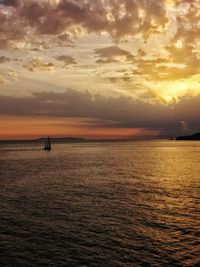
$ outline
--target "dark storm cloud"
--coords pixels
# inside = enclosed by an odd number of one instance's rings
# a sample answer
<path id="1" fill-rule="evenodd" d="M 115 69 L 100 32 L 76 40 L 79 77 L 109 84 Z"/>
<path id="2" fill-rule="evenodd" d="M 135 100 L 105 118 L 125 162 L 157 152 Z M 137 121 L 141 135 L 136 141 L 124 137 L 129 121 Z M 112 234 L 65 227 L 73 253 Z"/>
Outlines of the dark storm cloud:
<path id="1" fill-rule="evenodd" d="M 140 101 L 134 101 L 128 97 L 106 98 L 99 95 L 93 95 L 88 92 L 80 92 L 70 89 L 62 93 L 46 92 L 36 93 L 29 97 L 0 96 L 0 115 L 39 116 L 70 117 L 95 118 L 102 122 L 102 126 L 104 126 L 105 122 L 112 122 L 110 127 L 139 128 L 146 128 L 161 131 L 163 135 L 172 135 L 181 132 L 181 122 L 185 121 L 191 131 L 195 131 L 199 129 L 200 113 L 200 98 L 184 98 L 178 103 L 173 106 L 165 106 L 161 104 L 151 104 Z"/>

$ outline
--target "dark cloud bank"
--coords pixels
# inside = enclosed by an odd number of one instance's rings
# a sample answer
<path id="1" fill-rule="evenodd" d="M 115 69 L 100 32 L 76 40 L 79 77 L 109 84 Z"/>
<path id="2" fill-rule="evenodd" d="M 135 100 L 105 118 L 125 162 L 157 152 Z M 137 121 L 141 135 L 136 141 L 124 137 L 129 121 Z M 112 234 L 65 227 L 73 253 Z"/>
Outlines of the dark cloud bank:
<path id="1" fill-rule="evenodd" d="M 183 122 L 187 127 L 189 132 L 194 132 L 199 130 L 200 114 L 200 97 L 196 98 L 183 98 L 173 106 L 166 106 L 162 104 L 151 104 L 140 101 L 134 101 L 130 98 L 126 97 L 110 98 L 106 98 L 99 95 L 93 95 L 86 91 L 84 92 L 80 92 L 70 89 L 69 89 L 62 93 L 46 92 L 34 93 L 32 96 L 20 97 L 0 95 L 0 115 L 17 116 L 42 116 L 65 117 L 69 117 L 90 118 L 97 119 L 97 123 L 95 127 L 108 127 L 110 122 L 110 127 L 135 128 L 143 128 L 157 130 L 161 132 L 161 136 L 172 136 L 184 133 L 184 129 L 182 128 Z"/>

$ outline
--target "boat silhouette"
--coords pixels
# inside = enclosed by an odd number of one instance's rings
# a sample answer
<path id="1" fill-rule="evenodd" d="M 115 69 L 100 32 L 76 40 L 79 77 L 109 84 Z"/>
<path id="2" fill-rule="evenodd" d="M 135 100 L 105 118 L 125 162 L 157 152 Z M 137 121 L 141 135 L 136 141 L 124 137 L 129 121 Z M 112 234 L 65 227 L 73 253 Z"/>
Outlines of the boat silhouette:
<path id="1" fill-rule="evenodd" d="M 47 151 L 51 150 L 51 142 L 49 136 L 46 138 L 45 139 L 45 144 L 43 148 L 43 150 L 49 150 Z"/>

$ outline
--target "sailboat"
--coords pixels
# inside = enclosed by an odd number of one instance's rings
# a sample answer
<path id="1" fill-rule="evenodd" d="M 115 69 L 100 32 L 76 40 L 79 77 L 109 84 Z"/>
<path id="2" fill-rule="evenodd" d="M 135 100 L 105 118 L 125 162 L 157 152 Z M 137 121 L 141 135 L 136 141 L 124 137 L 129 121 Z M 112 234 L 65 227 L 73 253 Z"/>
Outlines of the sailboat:
<path id="1" fill-rule="evenodd" d="M 51 150 L 51 142 L 49 136 L 46 138 L 45 139 L 45 144 L 43 150 Z"/>

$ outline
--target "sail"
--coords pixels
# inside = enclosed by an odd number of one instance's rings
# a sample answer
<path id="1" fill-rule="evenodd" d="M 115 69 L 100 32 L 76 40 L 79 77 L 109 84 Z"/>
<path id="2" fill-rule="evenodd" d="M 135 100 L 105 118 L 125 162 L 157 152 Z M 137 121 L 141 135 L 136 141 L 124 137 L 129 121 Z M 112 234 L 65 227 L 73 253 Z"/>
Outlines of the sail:
<path id="1" fill-rule="evenodd" d="M 46 138 L 45 139 L 45 144 L 43 149 L 46 150 L 51 150 L 51 142 L 49 136 Z"/>
<path id="2" fill-rule="evenodd" d="M 48 135 L 48 138 L 47 141 L 48 139 L 47 146 L 50 151 L 51 147 L 51 142 L 49 137 Z"/>

